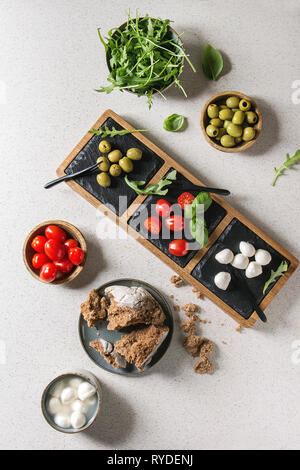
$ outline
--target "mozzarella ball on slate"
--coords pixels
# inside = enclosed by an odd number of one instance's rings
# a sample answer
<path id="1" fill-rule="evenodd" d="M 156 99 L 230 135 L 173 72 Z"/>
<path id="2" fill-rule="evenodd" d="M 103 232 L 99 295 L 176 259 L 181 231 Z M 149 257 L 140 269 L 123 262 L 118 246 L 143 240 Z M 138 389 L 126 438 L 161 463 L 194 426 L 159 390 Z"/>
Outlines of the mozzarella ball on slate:
<path id="1" fill-rule="evenodd" d="M 219 263 L 224 264 L 230 264 L 233 260 L 234 256 L 233 252 L 229 249 L 223 249 L 223 250 L 216 254 L 215 258 Z"/>
<path id="2" fill-rule="evenodd" d="M 262 266 L 258 263 L 254 261 L 251 261 L 248 266 L 245 273 L 247 278 L 253 278 L 258 276 L 262 274 Z"/>
<path id="3" fill-rule="evenodd" d="M 47 409 L 50 414 L 54 415 L 60 412 L 62 408 L 62 405 L 60 401 L 57 397 L 51 397 L 48 401 L 47 405 Z"/>
<path id="4" fill-rule="evenodd" d="M 62 414 L 56 414 L 54 417 L 54 421 L 59 427 L 64 428 L 69 428 L 71 423 L 70 424 L 70 419 L 68 415 Z"/>
<path id="5" fill-rule="evenodd" d="M 77 399 L 71 405 L 71 407 L 72 411 L 77 412 L 83 413 L 83 414 L 87 413 L 88 408 L 88 404 L 82 401 Z"/>
<path id="6" fill-rule="evenodd" d="M 248 242 L 242 241 L 241 241 L 239 246 L 240 250 L 240 251 L 243 255 L 248 257 L 249 258 L 254 256 L 256 251 L 254 246 Z"/>
<path id="7" fill-rule="evenodd" d="M 67 405 L 73 402 L 76 398 L 76 393 L 74 389 L 70 387 L 66 387 L 62 390 L 61 397 L 61 402 L 66 405 Z"/>
<path id="8" fill-rule="evenodd" d="M 230 273 L 226 272 L 220 272 L 215 276 L 214 281 L 216 286 L 220 289 L 226 291 L 230 283 L 231 279 L 231 277 Z"/>
<path id="9" fill-rule="evenodd" d="M 80 428 L 85 425 L 86 421 L 86 416 L 82 413 L 78 411 L 76 411 L 71 414 L 71 418 L 70 419 L 72 427 L 76 429 Z"/>
<path id="10" fill-rule="evenodd" d="M 82 382 L 82 379 L 78 377 L 73 377 L 73 378 L 69 380 L 69 386 L 72 388 L 77 390 L 79 386 Z"/>
<path id="11" fill-rule="evenodd" d="M 255 257 L 256 262 L 263 266 L 268 264 L 270 263 L 272 258 L 270 253 L 267 251 L 262 249 L 258 249 L 256 252 Z"/>
<path id="12" fill-rule="evenodd" d="M 80 384 L 78 388 L 78 395 L 79 399 L 83 401 L 92 396 L 96 393 L 96 388 L 88 382 L 84 382 Z"/>
<path id="13" fill-rule="evenodd" d="M 238 269 L 242 269 L 242 270 L 246 269 L 249 263 L 249 258 L 241 253 L 240 253 L 236 255 L 235 256 L 231 264 L 232 264 L 232 266 Z"/>

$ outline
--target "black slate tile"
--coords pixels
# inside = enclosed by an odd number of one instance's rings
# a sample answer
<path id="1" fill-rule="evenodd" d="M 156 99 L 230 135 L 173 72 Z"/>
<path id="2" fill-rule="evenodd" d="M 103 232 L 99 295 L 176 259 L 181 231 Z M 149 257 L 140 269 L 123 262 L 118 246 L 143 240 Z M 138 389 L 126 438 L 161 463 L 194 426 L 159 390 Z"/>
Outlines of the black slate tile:
<path id="1" fill-rule="evenodd" d="M 252 303 L 243 295 L 243 291 L 237 287 L 235 282 L 231 283 L 225 292 L 217 288 L 214 283 L 214 278 L 217 273 L 221 271 L 228 271 L 237 269 L 218 263 L 215 259 L 215 255 L 224 248 L 228 248 L 232 250 L 235 255 L 239 252 L 239 245 L 241 241 L 247 241 L 253 244 L 256 249 L 264 249 L 270 252 L 272 259 L 269 265 L 263 267 L 263 274 L 253 279 L 246 278 L 244 270 L 237 270 L 242 277 L 253 294 L 258 304 L 262 301 L 265 296 L 270 291 L 274 284 L 269 287 L 265 295 L 263 294 L 263 290 L 265 283 L 270 277 L 271 269 L 276 270 L 280 264 L 285 258 L 247 227 L 237 219 L 233 219 L 216 242 L 201 260 L 192 272 L 192 276 L 198 280 L 206 287 L 231 307 L 244 318 L 248 319 L 254 311 Z M 249 260 L 254 260 L 254 257 Z"/>
<path id="2" fill-rule="evenodd" d="M 76 178 L 76 182 L 117 215 L 120 216 L 125 212 L 129 205 L 133 202 L 137 195 L 124 181 L 124 174 L 117 178 L 112 178 L 112 185 L 108 188 L 102 188 L 97 182 L 96 178 L 97 172 Z M 105 139 L 111 143 L 113 149 L 117 149 L 121 150 L 124 156 L 128 148 L 133 147 L 139 147 L 143 152 L 142 160 L 134 162 L 134 171 L 129 175 L 130 179 L 137 180 L 145 180 L 147 184 L 165 162 L 135 137 L 134 134 L 127 134 L 123 136 L 116 136 L 113 138 L 105 137 Z M 100 141 L 104 139 L 95 134 L 69 165 L 66 169 L 67 174 L 83 169 L 95 163 L 98 157 L 102 155 L 99 150 L 98 146 Z M 111 118 L 108 118 L 101 127 L 107 126 L 111 129 L 113 125 L 118 130 L 124 129 L 120 125 Z M 119 201 L 119 197 L 123 197 L 120 205 Z"/>

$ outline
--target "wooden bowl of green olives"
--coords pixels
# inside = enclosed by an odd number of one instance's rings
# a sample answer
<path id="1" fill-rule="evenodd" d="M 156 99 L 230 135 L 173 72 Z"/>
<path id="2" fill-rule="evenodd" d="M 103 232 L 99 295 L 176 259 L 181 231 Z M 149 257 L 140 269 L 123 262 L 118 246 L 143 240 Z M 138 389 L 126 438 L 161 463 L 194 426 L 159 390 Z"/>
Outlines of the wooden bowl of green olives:
<path id="1" fill-rule="evenodd" d="M 262 116 L 256 104 L 253 99 L 242 93 L 234 91 L 226 91 L 213 96 L 207 101 L 202 110 L 201 115 L 201 127 L 205 138 L 210 145 L 223 152 L 232 153 L 242 152 L 252 146 L 257 140 L 260 134 L 262 127 Z"/>

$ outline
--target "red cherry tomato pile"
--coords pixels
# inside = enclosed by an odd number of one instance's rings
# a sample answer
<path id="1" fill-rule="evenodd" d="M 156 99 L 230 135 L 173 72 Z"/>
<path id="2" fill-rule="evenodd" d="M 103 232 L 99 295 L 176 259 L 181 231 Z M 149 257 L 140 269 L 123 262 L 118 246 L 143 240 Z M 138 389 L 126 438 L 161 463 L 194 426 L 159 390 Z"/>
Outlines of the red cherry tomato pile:
<path id="1" fill-rule="evenodd" d="M 67 235 L 66 232 L 56 225 L 48 225 L 45 230 L 44 235 L 38 235 L 32 240 L 31 245 L 36 252 L 32 259 L 32 267 L 40 271 L 40 278 L 46 282 L 52 282 L 56 279 L 64 274 L 68 274 L 73 270 L 74 266 L 80 265 L 84 259 L 84 251 L 78 246 L 78 242 L 73 239 L 67 239 Z"/>
<path id="2" fill-rule="evenodd" d="M 170 202 L 164 199 L 159 199 L 156 204 L 156 212 L 158 216 L 151 216 L 144 221 L 144 227 L 151 233 L 157 235 L 161 232 L 162 224 L 160 218 L 165 219 L 164 222 L 168 229 L 173 232 L 181 232 L 184 228 L 184 215 L 171 215 L 172 210 L 172 206 Z M 188 242 L 183 239 L 175 239 L 169 243 L 169 252 L 176 256 L 185 256 L 188 252 Z M 184 211 L 185 205 L 189 205 L 193 203 L 194 197 L 191 193 L 185 192 L 178 197 L 177 201 L 182 210 Z"/>

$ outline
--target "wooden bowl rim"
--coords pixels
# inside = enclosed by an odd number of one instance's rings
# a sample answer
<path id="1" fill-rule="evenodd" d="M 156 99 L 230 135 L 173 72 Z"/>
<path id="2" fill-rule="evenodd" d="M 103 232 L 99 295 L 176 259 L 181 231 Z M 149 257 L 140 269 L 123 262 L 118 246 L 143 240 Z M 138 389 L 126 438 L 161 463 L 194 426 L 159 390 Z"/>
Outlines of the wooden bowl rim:
<path id="1" fill-rule="evenodd" d="M 27 269 L 34 278 L 41 282 L 45 284 L 51 285 L 55 285 L 64 284 L 69 282 L 76 278 L 82 271 L 86 261 L 87 255 L 87 244 L 85 239 L 83 235 L 80 230 L 70 223 L 62 220 L 57 219 L 55 220 L 49 220 L 41 223 L 34 227 L 27 236 L 23 245 L 23 251 L 22 249 L 24 263 Z M 34 269 L 30 264 L 27 259 L 26 252 L 28 245 L 40 229 L 41 230 L 51 224 L 60 226 L 62 228 L 75 238 L 79 243 L 85 254 L 84 260 L 82 264 L 78 266 L 68 275 L 59 279 L 55 280 L 50 283 L 42 280 Z"/>
<path id="2" fill-rule="evenodd" d="M 201 114 L 200 122 L 202 131 L 206 141 L 214 148 L 220 151 L 228 153 L 236 153 L 244 151 L 250 147 L 256 142 L 260 135 L 262 128 L 262 115 L 255 101 L 250 97 L 240 92 L 234 91 L 225 91 L 216 94 L 209 98 L 206 102 L 202 109 Z M 256 137 L 252 140 L 236 147 L 226 148 L 216 143 L 207 135 L 205 130 L 206 112 L 208 107 L 211 103 L 216 102 L 227 96 L 236 96 L 241 99 L 245 99 L 251 102 L 253 108 L 255 112 L 258 116 L 258 122 L 253 126 L 257 133 Z"/>

